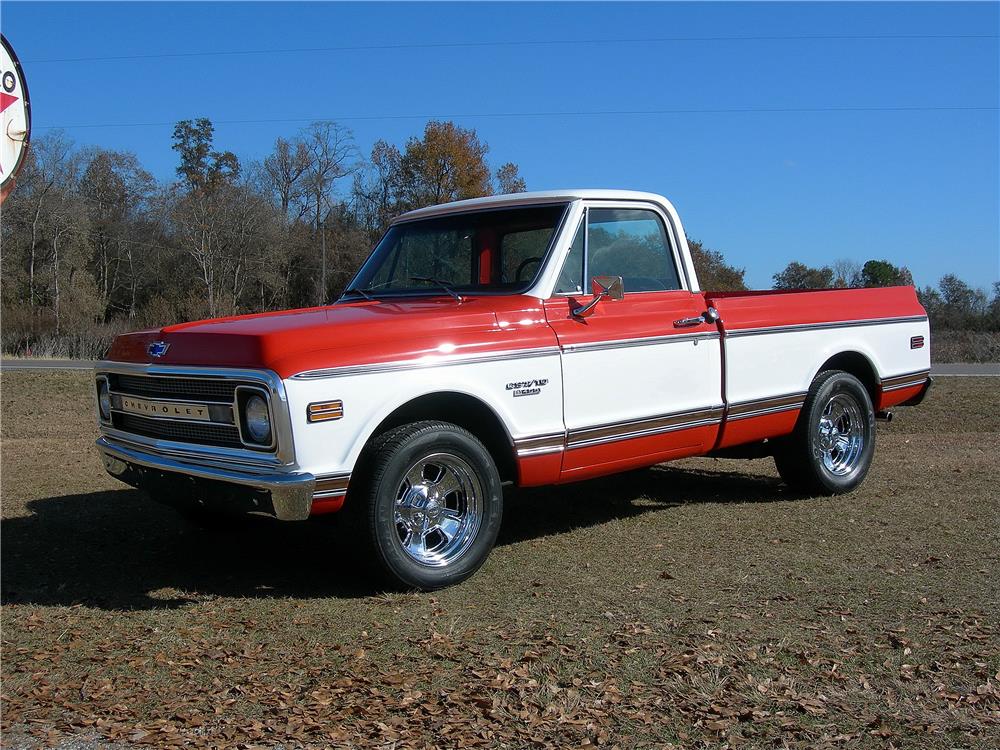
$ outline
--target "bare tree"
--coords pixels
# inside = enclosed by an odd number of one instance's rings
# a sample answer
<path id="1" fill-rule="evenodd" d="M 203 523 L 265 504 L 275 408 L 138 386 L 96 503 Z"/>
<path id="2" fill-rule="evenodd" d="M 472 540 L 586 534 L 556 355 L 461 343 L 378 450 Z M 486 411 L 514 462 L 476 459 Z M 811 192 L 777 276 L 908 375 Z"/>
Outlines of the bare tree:
<path id="1" fill-rule="evenodd" d="M 833 272 L 834 278 L 834 286 L 840 288 L 851 288 L 861 286 L 861 265 L 852 259 L 842 258 L 834 261 L 830 266 Z"/>
<path id="2" fill-rule="evenodd" d="M 300 137 L 308 156 L 308 163 L 303 179 L 304 191 L 308 197 L 315 230 L 319 231 L 324 213 L 331 207 L 334 187 L 338 180 L 355 172 L 358 168 L 358 155 L 352 132 L 348 129 L 332 121 L 317 121 L 308 126 Z"/>
<path id="3" fill-rule="evenodd" d="M 45 225 L 49 210 L 49 204 L 60 195 L 74 190 L 80 167 L 80 154 L 74 151 L 74 145 L 63 133 L 56 131 L 33 141 L 24 169 L 18 179 L 18 190 L 13 194 L 18 202 L 23 201 L 22 218 L 27 226 L 28 264 L 28 306 L 34 308 L 38 302 L 38 292 L 36 278 L 45 240 Z M 12 201 L 5 205 L 5 214 L 18 205 Z"/>
<path id="4" fill-rule="evenodd" d="M 310 167 L 311 155 L 305 142 L 298 138 L 291 140 L 279 137 L 275 142 L 274 151 L 263 161 L 263 169 L 269 186 L 277 197 L 282 213 L 287 216 L 291 205 L 300 199 L 304 188 L 304 179 Z"/>
<path id="5" fill-rule="evenodd" d="M 136 256 L 143 246 L 138 239 L 137 230 L 145 205 L 154 191 L 155 183 L 151 175 L 142 169 L 133 153 L 98 150 L 91 159 L 84 172 L 80 188 L 87 207 L 91 228 L 91 242 L 94 248 L 92 266 L 105 317 L 109 318 L 117 310 L 125 309 L 130 318 L 135 317 L 140 276 L 137 271 L 140 264 Z"/>
<path id="6" fill-rule="evenodd" d="M 356 173 L 352 191 L 352 204 L 356 218 L 364 228 L 370 241 L 374 241 L 385 229 L 397 210 L 401 200 L 401 163 L 402 155 L 397 147 L 380 139 L 373 146 L 370 161 L 364 170 Z"/>

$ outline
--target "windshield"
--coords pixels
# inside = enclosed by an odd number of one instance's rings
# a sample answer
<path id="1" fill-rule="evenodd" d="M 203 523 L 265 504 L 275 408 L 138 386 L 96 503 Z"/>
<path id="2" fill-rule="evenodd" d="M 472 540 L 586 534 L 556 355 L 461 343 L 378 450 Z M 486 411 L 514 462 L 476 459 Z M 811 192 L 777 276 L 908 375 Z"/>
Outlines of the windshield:
<path id="1" fill-rule="evenodd" d="M 391 227 L 345 293 L 355 292 L 363 296 L 416 292 L 430 292 L 435 294 L 480 293 L 515 293 L 529 288 L 540 270 L 566 206 L 566 204 L 475 212 L 401 223 Z"/>

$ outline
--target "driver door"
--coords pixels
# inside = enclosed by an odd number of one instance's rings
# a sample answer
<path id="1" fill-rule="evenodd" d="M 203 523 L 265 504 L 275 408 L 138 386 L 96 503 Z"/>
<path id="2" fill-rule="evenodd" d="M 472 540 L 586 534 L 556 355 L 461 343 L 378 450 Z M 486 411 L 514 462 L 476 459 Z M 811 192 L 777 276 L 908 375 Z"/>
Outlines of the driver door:
<path id="1" fill-rule="evenodd" d="M 714 444 L 722 418 L 720 340 L 715 323 L 690 323 L 705 311 L 704 297 L 685 288 L 675 246 L 662 213 L 650 204 L 600 204 L 588 205 L 552 298 L 545 302 L 545 316 L 557 335 L 563 353 L 564 415 L 567 437 L 561 479 L 580 479 L 704 452 Z M 586 316 L 574 315 L 574 309 L 590 301 L 591 278 L 595 276 L 621 276 L 625 292 L 622 300 L 603 299 Z"/>

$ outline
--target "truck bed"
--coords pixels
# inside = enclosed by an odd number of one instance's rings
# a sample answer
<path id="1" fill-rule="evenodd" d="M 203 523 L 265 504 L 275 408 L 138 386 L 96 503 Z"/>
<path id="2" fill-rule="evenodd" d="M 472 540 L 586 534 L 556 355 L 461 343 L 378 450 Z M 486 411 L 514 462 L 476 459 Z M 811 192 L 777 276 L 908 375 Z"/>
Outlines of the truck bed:
<path id="1" fill-rule="evenodd" d="M 723 364 L 723 396 L 727 411 L 718 447 L 726 447 L 792 431 L 798 411 L 789 404 L 800 406 L 816 373 L 831 363 L 856 372 L 871 392 L 876 409 L 885 409 L 914 397 L 924 385 L 929 369 L 929 333 L 926 315 L 912 287 L 794 291 L 704 292 L 706 304 L 719 311 Z"/>

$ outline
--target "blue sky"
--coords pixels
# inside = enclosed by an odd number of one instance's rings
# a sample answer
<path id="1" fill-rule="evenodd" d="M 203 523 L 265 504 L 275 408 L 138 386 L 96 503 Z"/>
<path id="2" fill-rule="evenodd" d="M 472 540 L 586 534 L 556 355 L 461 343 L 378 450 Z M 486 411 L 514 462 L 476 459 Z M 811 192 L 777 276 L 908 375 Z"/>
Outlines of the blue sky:
<path id="1" fill-rule="evenodd" d="M 790 259 L 819 265 L 840 258 L 884 258 L 910 267 L 921 286 L 950 271 L 985 289 L 1000 278 L 1000 62 L 1000 3 L 403 4 L 267 3 L 3 3 L 0 25 L 27 69 L 36 134 L 61 125 L 76 142 L 133 151 L 159 179 L 174 177 L 169 122 L 203 115 L 217 121 L 216 143 L 246 159 L 263 158 L 278 135 L 291 136 L 305 122 L 223 123 L 219 121 L 369 117 L 347 120 L 363 153 L 380 137 L 399 144 L 422 130 L 427 116 L 451 116 L 489 142 L 491 163 L 518 162 L 530 189 L 607 186 L 665 193 L 677 206 L 690 236 L 724 252 L 729 262 L 746 267 L 750 285 L 765 288 Z M 168 53 L 351 46 L 509 42 L 545 44 L 202 56 L 73 62 L 45 60 Z M 713 112 L 629 115 L 474 117 L 486 113 L 911 107 L 986 108 L 981 110 Z M 632 40 L 607 43 L 553 44 L 560 40 Z M 930 35 L 966 38 L 857 38 Z"/>

